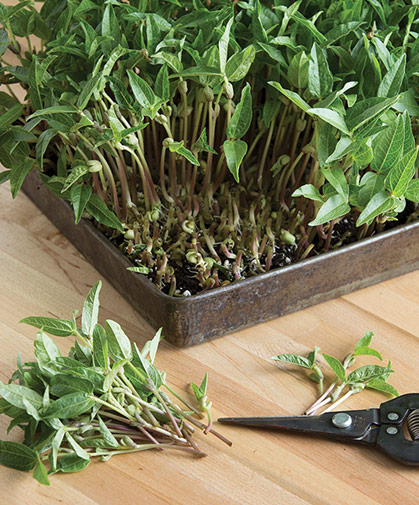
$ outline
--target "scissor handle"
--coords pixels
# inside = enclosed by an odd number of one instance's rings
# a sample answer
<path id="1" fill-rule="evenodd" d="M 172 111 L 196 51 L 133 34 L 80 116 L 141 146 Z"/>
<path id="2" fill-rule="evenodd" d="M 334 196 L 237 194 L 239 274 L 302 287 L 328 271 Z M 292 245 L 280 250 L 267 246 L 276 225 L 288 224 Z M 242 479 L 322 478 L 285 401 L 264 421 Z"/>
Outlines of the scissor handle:
<path id="1" fill-rule="evenodd" d="M 376 447 L 386 453 L 395 460 L 408 465 L 419 465 L 419 441 L 411 441 L 406 439 L 402 429 L 398 429 L 397 433 L 393 434 L 389 434 L 386 430 L 390 427 L 382 424 L 379 430 Z"/>
<path id="2" fill-rule="evenodd" d="M 380 407 L 380 425 L 377 438 L 376 446 L 394 459 L 402 463 L 410 465 L 419 465 L 419 440 L 407 440 L 404 435 L 402 426 L 411 410 L 419 409 L 419 394 L 415 393 L 406 394 L 384 403 Z"/>

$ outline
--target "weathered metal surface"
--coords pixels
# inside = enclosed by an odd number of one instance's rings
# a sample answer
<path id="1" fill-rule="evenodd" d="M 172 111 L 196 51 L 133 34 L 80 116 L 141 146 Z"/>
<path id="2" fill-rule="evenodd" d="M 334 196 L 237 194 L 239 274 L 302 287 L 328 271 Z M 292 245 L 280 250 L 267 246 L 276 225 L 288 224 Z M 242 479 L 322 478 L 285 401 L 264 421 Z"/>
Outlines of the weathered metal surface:
<path id="1" fill-rule="evenodd" d="M 177 346 L 193 345 L 258 323 L 269 320 L 368 286 L 419 268 L 419 222 L 397 227 L 381 234 L 301 262 L 223 287 L 184 298 L 171 297 L 161 292 L 145 277 L 127 270 L 132 263 L 86 219 L 75 225 L 72 208 L 45 188 L 36 172 L 32 172 L 25 181 L 23 187 L 24 192 L 94 266 L 132 305 L 154 328 L 163 327 L 166 339 Z"/>

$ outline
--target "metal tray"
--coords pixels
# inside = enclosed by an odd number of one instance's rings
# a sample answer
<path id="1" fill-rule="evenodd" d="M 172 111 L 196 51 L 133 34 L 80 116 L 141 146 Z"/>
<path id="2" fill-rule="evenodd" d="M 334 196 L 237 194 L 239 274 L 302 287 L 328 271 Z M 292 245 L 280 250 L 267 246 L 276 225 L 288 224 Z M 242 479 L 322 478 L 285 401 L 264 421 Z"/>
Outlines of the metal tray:
<path id="1" fill-rule="evenodd" d="M 161 292 L 145 277 L 127 270 L 132 264 L 90 221 L 83 220 L 75 226 L 72 208 L 64 201 L 54 195 L 43 185 L 37 172 L 32 172 L 26 179 L 23 185 L 24 192 L 102 275 L 107 279 L 154 328 L 162 327 L 166 339 L 177 346 L 187 346 L 200 343 L 225 334 L 266 321 L 374 284 L 419 268 L 419 222 L 397 227 L 391 230 L 330 252 L 223 287 L 184 298 L 171 297 Z"/>

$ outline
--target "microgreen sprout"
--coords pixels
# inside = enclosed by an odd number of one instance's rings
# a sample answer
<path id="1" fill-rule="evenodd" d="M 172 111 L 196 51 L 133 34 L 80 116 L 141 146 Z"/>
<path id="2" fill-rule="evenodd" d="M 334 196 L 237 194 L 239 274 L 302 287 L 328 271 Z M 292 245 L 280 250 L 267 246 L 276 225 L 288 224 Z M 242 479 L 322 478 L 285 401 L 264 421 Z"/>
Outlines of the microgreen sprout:
<path id="1" fill-rule="evenodd" d="M 208 400 L 207 395 L 207 387 L 208 377 L 207 372 L 199 387 L 193 382 L 190 384 L 196 399 L 198 403 L 201 410 L 206 413 L 208 420 L 208 424 L 205 430 L 205 433 L 209 433 L 212 427 L 212 419 L 211 410 L 212 402 Z"/>
<path id="2" fill-rule="evenodd" d="M 94 457 L 106 461 L 115 455 L 155 449 L 174 449 L 205 457 L 194 439 L 195 428 L 213 434 L 231 446 L 230 442 L 212 428 L 210 408 L 212 403 L 206 397 L 207 373 L 200 387 L 193 387 L 199 407 L 195 407 L 170 388 L 165 373 L 157 369 L 154 363 L 159 344 L 162 338 L 161 330 L 139 350 L 136 344 L 131 342 L 118 323 L 108 319 L 104 327 L 98 323 L 100 280 L 90 291 L 84 304 L 81 316 L 81 328 L 77 324 L 77 310 L 71 320 L 43 317 L 27 317 L 21 321 L 39 329 L 33 348 L 36 361 L 23 363 L 18 355 L 17 368 L 7 385 L 0 382 L 0 412 L 12 418 L 9 430 L 16 426 L 25 431 L 24 443 L 0 441 L 0 463 L 21 470 L 34 470 L 33 476 L 43 484 L 49 484 L 48 476 L 58 472 L 74 472 L 84 469 Z M 46 333 L 59 337 L 73 337 L 75 341 L 68 356 L 63 356 L 55 343 Z M 208 426 L 199 421 L 202 416 L 198 410 L 204 410 L 208 417 Z M 181 408 L 171 397 L 180 401 L 188 410 Z"/>
<path id="3" fill-rule="evenodd" d="M 305 357 L 295 354 L 281 354 L 277 356 L 273 356 L 271 359 L 278 361 L 282 361 L 287 363 L 296 365 L 306 369 L 312 371 L 312 372 L 308 377 L 319 384 L 320 393 L 323 393 L 323 383 L 324 377 L 323 373 L 316 362 L 316 357 L 321 348 L 315 346 L 313 351 L 312 351 Z"/>

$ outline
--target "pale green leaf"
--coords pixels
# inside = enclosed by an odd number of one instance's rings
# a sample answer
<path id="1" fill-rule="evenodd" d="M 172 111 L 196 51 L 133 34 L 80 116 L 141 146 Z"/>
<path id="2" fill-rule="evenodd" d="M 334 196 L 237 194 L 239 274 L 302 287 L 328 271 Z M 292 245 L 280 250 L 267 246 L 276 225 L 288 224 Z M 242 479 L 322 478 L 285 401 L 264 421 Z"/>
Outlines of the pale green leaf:
<path id="1" fill-rule="evenodd" d="M 237 182 L 239 182 L 239 172 L 240 166 L 245 155 L 248 147 L 245 141 L 239 140 L 226 140 L 223 145 L 224 151 L 226 158 L 227 165 L 230 171 Z"/>
<path id="2" fill-rule="evenodd" d="M 315 219 L 308 224 L 311 226 L 317 226 L 325 223 L 342 216 L 346 214 L 350 211 L 350 207 L 343 196 L 338 194 L 329 198 L 320 208 Z"/>

